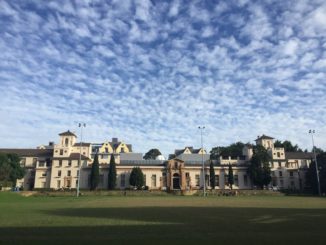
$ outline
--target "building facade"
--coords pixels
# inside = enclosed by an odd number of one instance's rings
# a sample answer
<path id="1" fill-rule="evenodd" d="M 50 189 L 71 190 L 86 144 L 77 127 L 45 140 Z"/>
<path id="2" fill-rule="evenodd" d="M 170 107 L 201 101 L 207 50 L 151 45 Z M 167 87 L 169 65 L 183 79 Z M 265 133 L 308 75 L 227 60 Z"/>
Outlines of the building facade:
<path id="1" fill-rule="evenodd" d="M 80 173 L 80 189 L 89 189 L 91 168 L 94 156 L 98 153 L 100 169 L 100 178 L 99 189 L 107 189 L 109 164 L 113 155 L 115 160 L 117 173 L 117 189 L 123 189 L 130 188 L 129 177 L 133 167 L 140 167 L 143 172 L 145 180 L 145 186 L 152 190 L 194 190 L 201 189 L 205 186 L 210 189 L 209 174 L 210 156 L 204 149 L 189 147 L 177 150 L 166 160 L 161 156 L 154 160 L 143 160 L 142 154 L 132 152 L 132 146 L 115 138 L 103 143 L 78 143 L 76 135 L 68 130 L 59 134 L 59 141 L 57 145 L 52 142 L 47 146 L 42 146 L 37 149 L 0 149 L 0 152 L 18 154 L 21 158 L 21 164 L 27 171 L 25 178 L 17 181 L 17 185 L 22 187 L 26 190 L 41 189 L 75 189 L 78 184 L 78 177 Z M 294 152 L 285 152 L 284 148 L 274 147 L 273 138 L 264 135 L 256 139 L 256 144 L 266 148 L 272 159 L 270 165 L 272 172 L 272 179 L 271 186 L 276 186 L 280 188 L 301 190 L 305 188 L 305 173 L 311 162 L 312 153 Z M 233 189 L 252 189 L 253 185 L 247 172 L 248 165 L 253 154 L 253 146 L 247 143 L 243 148 L 241 156 L 220 156 L 218 160 L 213 160 L 216 184 L 215 189 L 224 190 L 229 190 L 228 178 L 229 164 L 232 165 L 234 180 Z"/>

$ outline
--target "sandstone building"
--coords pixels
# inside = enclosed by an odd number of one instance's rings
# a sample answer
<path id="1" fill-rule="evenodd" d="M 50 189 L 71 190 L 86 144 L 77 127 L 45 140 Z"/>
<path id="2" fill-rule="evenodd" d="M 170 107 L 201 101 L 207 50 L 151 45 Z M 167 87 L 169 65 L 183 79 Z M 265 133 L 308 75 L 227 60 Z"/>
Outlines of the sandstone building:
<path id="1" fill-rule="evenodd" d="M 131 145 L 114 138 L 110 142 L 96 143 L 78 143 L 76 135 L 68 130 L 59 134 L 59 141 L 57 145 L 52 142 L 46 146 L 42 146 L 37 149 L 0 149 L 1 152 L 18 154 L 21 158 L 21 165 L 27 169 L 26 177 L 16 182 L 26 190 L 47 188 L 48 189 L 76 188 L 78 183 L 78 176 L 80 171 L 80 189 L 88 189 L 90 185 L 90 176 L 91 166 L 96 152 L 99 156 L 100 170 L 99 189 L 107 189 L 108 183 L 108 172 L 110 159 L 113 154 L 116 162 L 117 176 L 117 189 L 129 188 L 129 176 L 133 167 L 137 166 L 141 168 L 145 177 L 145 184 L 149 189 L 168 190 L 194 190 L 204 188 L 204 178 L 202 168 L 202 160 L 205 166 L 205 185 L 210 190 L 209 175 L 210 156 L 204 149 L 189 147 L 177 150 L 166 160 L 161 156 L 156 160 L 143 160 L 142 153 L 134 153 Z M 302 190 L 305 186 L 305 173 L 313 157 L 312 153 L 294 152 L 285 152 L 283 148 L 274 147 L 273 138 L 264 135 L 256 139 L 256 144 L 265 147 L 272 158 L 270 164 L 272 171 L 272 185 L 281 188 Z M 236 157 L 222 156 L 217 160 L 213 160 L 215 172 L 216 189 L 229 189 L 228 182 L 228 164 L 232 165 L 234 177 L 233 189 L 252 189 L 253 187 L 246 169 L 253 154 L 252 145 L 246 144 L 241 155 Z"/>

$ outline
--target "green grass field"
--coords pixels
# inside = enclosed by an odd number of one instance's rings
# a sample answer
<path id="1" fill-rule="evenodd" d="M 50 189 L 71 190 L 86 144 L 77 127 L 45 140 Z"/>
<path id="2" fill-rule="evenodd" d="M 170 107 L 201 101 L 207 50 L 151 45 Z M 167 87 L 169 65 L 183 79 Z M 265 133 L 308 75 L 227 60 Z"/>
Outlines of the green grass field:
<path id="1" fill-rule="evenodd" d="M 77 199 L 73 197 L 23 197 L 16 193 L 0 193 L 0 244 L 163 244 L 286 244 L 326 244 L 326 198 L 273 196 L 221 197 L 185 197 L 179 196 L 141 197 L 84 196 Z"/>

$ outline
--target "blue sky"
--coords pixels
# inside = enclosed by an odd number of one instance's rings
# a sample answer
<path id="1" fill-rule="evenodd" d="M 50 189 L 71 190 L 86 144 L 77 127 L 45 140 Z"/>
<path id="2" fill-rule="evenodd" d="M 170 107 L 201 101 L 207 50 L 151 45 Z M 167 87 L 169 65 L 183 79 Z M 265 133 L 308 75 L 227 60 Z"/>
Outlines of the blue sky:
<path id="1" fill-rule="evenodd" d="M 135 151 L 144 153 L 151 148 L 158 148 L 166 155 L 178 148 L 190 145 L 200 147 L 199 125 L 205 125 L 204 142 L 206 148 L 238 141 L 251 142 L 259 135 L 266 134 L 281 140 L 288 139 L 304 148 L 311 148 L 311 141 L 307 132 L 311 128 L 316 130 L 316 145 L 326 149 L 326 2 L 317 0 L 268 1 L 150 1 L 146 0 L 136 1 L 1 1 L 0 3 L 0 140 L 0 147 L 34 147 L 52 140 L 58 141 L 57 134 L 68 129 L 78 132 L 77 121 L 86 122 L 85 140 L 89 142 L 102 142 L 113 137 L 118 137 L 133 145 Z"/>

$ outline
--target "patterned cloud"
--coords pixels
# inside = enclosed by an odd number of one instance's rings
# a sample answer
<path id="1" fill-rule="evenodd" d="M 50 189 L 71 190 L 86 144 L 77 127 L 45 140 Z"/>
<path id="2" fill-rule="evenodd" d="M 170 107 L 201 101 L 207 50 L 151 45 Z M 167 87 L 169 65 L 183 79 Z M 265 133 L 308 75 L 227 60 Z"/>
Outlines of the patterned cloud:
<path id="1" fill-rule="evenodd" d="M 84 133 L 86 142 L 102 142 L 115 136 L 133 145 L 134 150 L 143 153 L 152 148 L 159 148 L 166 155 L 178 148 L 191 145 L 200 146 L 199 125 L 205 125 L 204 144 L 207 149 L 217 145 L 225 145 L 236 141 L 253 142 L 257 135 L 266 134 L 281 140 L 288 139 L 304 148 L 311 149 L 311 141 L 308 134 L 309 129 L 316 129 L 316 145 L 326 149 L 326 52 L 326 3 L 318 0 L 264 1 L 151 1 L 13 1 L 0 1 L 0 119 L 0 147 L 32 147 L 58 139 L 57 133 L 70 129 L 79 134 L 77 123 L 81 121 L 88 123 Z"/>

